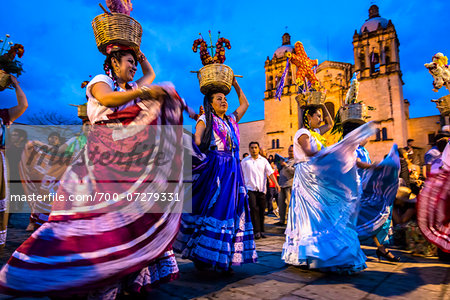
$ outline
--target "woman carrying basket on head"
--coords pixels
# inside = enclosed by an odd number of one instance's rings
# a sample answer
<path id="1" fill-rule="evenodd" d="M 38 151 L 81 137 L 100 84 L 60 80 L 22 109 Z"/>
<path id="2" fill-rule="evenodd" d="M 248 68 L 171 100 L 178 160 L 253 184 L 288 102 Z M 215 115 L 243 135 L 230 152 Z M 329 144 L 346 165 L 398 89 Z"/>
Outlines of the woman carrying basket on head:
<path id="1" fill-rule="evenodd" d="M 294 157 L 296 164 L 286 232 L 286 241 L 283 246 L 282 258 L 286 263 L 294 265 L 304 265 L 311 268 L 342 273 L 352 273 L 364 269 L 366 257 L 360 248 L 358 237 L 355 227 L 358 199 L 358 193 L 355 150 L 360 142 L 374 133 L 374 128 L 370 123 L 362 126 L 348 135 L 344 140 L 328 148 L 324 146 L 325 140 L 322 135 L 332 128 L 333 122 L 324 104 L 305 106 L 303 112 L 303 127 L 297 131 L 294 140 Z M 321 126 L 322 120 L 322 110 L 325 116 L 325 124 Z"/>
<path id="2" fill-rule="evenodd" d="M 54 202 L 49 220 L 18 248 L 1 272 L 0 287 L 2 292 L 15 295 L 34 295 L 67 296 L 72 294 L 100 298 L 114 298 L 123 290 L 130 292 L 141 292 L 149 289 L 160 282 L 174 279 L 178 274 L 178 269 L 171 245 L 178 231 L 182 201 L 183 147 L 178 145 L 182 139 L 183 133 L 182 126 L 159 126 L 164 125 L 182 125 L 182 112 L 185 107 L 184 103 L 171 85 L 149 86 L 155 77 L 152 67 L 143 54 L 122 45 L 115 44 L 107 46 L 107 57 L 105 61 L 105 75 L 96 75 L 87 87 L 88 105 L 88 116 L 92 124 L 98 124 L 89 131 L 86 145 L 76 161 L 68 169 L 62 179 L 58 193 L 68 200 L 72 196 L 91 196 L 90 201 L 69 202 L 71 201 Z M 181 201 L 158 202 L 152 199 L 135 198 L 150 193 L 161 195 L 176 192 Z M 132 83 L 139 60 L 144 76 Z M 155 164 L 155 153 L 163 153 L 165 163 Z M 115 161 L 114 156 L 122 154 L 120 161 Z M 98 194 L 112 199 L 99 199 Z"/>
<path id="3" fill-rule="evenodd" d="M 195 136 L 195 143 L 206 155 L 206 159 L 193 170 L 194 183 L 192 189 L 192 213 L 183 214 L 180 231 L 174 244 L 174 249 L 182 254 L 183 258 L 187 258 L 193 261 L 198 269 L 205 269 L 210 267 L 232 274 L 231 266 L 255 262 L 257 257 L 253 235 L 253 229 L 250 216 L 248 199 L 242 175 L 239 157 L 239 132 L 237 122 L 243 117 L 249 105 L 248 100 L 234 77 L 232 84 L 238 96 L 240 105 L 232 114 L 227 115 L 228 105 L 227 98 L 223 92 L 211 90 L 205 95 L 203 105 L 205 112 L 197 121 Z"/>

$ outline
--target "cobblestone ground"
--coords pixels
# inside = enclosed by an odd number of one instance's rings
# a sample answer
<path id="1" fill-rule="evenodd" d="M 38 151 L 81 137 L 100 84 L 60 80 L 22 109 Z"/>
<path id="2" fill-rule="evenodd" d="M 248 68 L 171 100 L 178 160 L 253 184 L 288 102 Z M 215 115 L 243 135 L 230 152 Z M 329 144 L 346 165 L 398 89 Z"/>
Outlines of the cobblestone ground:
<path id="1" fill-rule="evenodd" d="M 306 270 L 296 267 L 285 265 L 281 258 L 281 250 L 284 239 L 283 228 L 271 225 L 277 220 L 268 217 L 266 229 L 268 238 L 257 240 L 257 247 L 259 258 L 257 263 L 234 268 L 235 274 L 229 278 L 214 272 L 196 271 L 192 262 L 178 258 L 181 275 L 179 280 L 161 286 L 147 295 L 147 299 L 330 299 L 334 300 L 345 299 L 439 299 L 450 300 L 450 265 L 435 258 L 413 257 L 404 251 L 392 250 L 395 256 L 399 255 L 403 260 L 399 263 L 392 263 L 384 261 L 379 262 L 375 255 L 375 247 L 363 246 L 364 251 L 368 257 L 366 270 L 357 275 L 349 276 L 341 276 Z M 28 222 L 28 214 L 13 216 L 12 223 L 15 228 L 8 228 L 8 236 L 7 245 L 0 257 L 1 263 L 5 263 L 11 254 L 30 234 L 25 232 L 25 228 Z M 1 299 L 8 299 L 4 295 Z"/>

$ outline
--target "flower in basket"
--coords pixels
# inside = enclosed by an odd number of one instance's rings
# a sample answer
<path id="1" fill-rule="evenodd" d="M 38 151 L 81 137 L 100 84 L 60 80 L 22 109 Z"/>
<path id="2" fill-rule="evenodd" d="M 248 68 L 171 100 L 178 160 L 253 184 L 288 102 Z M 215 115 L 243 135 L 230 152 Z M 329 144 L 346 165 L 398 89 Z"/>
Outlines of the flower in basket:
<path id="1" fill-rule="evenodd" d="M 347 92 L 345 100 L 345 105 L 352 104 L 356 103 L 357 101 L 358 94 L 359 90 L 359 83 L 356 77 L 351 80 L 351 82 L 350 87 Z"/>
<path id="2" fill-rule="evenodd" d="M 10 42 L 7 44 L 11 47 L 5 49 L 6 42 L 9 36 L 10 35 L 6 35 L 6 39 L 4 40 L 2 48 L 0 54 L 0 69 L 9 74 L 15 74 L 17 77 L 21 75 L 23 71 L 22 63 L 14 58 L 21 58 L 24 53 L 24 46 L 20 44 L 14 44 Z"/>
<path id="3" fill-rule="evenodd" d="M 110 11 L 114 13 L 121 13 L 125 14 L 129 16 L 131 11 L 132 11 L 132 4 L 130 0 L 106 0 L 106 4 Z"/>
<path id="4" fill-rule="evenodd" d="M 219 32 L 219 37 L 217 41 L 215 46 L 209 46 L 200 34 L 198 34 L 202 37 L 194 41 L 192 49 L 195 54 L 200 46 L 200 56 L 203 66 L 215 63 L 222 64 L 226 61 L 225 54 L 225 48 L 231 49 L 231 45 L 229 40 L 220 36 L 220 30 Z M 211 32 L 209 31 L 211 43 L 212 44 L 211 36 Z M 211 54 L 209 53 L 208 48 L 212 49 L 211 50 Z M 214 48 L 216 48 L 215 55 L 214 52 Z"/>

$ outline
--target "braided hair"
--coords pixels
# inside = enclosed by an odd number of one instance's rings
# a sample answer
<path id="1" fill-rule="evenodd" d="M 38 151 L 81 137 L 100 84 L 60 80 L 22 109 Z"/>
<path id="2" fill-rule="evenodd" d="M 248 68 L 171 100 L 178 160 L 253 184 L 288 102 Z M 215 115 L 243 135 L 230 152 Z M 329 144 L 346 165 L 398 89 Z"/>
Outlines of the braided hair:
<path id="1" fill-rule="evenodd" d="M 114 91 L 118 90 L 119 86 L 117 82 L 117 73 L 116 75 L 112 66 L 112 59 L 114 58 L 119 62 L 121 62 L 122 57 L 128 54 L 132 55 L 135 61 L 136 67 L 138 63 L 138 62 L 136 54 L 133 50 L 117 50 L 119 51 L 114 51 L 109 54 L 108 55 L 105 60 L 103 65 L 104 69 L 106 75 L 112 79 L 114 84 Z M 131 87 L 127 82 L 126 85 L 126 89 L 131 89 Z"/>
<path id="2" fill-rule="evenodd" d="M 214 90 L 206 94 L 204 98 L 203 105 L 205 113 L 206 125 L 205 123 L 206 128 L 201 140 L 201 143 L 199 147 L 200 151 L 205 152 L 208 150 L 211 142 L 213 127 L 213 116 L 214 114 L 217 118 L 218 117 L 213 107 L 212 106 L 213 95 L 219 92 L 220 91 L 215 91 Z M 228 123 L 229 119 L 227 115 L 224 115 L 224 121 Z"/>
<path id="3" fill-rule="evenodd" d="M 307 116 L 308 115 L 312 117 L 315 113 L 321 109 L 321 106 L 312 104 L 311 104 L 303 107 L 303 127 L 309 130 L 311 129 Z"/>

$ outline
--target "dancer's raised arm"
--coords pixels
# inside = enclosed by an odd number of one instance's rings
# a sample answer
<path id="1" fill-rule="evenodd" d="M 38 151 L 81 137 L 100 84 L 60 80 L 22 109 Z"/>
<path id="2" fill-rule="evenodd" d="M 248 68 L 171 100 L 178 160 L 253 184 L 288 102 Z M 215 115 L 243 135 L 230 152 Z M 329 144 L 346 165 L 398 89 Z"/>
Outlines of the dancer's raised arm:
<path id="1" fill-rule="evenodd" d="M 249 103 L 244 93 L 240 87 L 236 79 L 236 77 L 234 77 L 233 80 L 233 86 L 235 89 L 238 96 L 239 102 L 240 104 L 233 114 L 235 114 L 236 118 L 236 122 L 240 122 L 239 121 L 243 116 L 247 110 L 249 106 Z"/>
<path id="2" fill-rule="evenodd" d="M 18 104 L 15 106 L 8 109 L 9 116 L 10 120 L 10 122 L 12 122 L 22 115 L 24 113 L 28 106 L 28 102 L 25 94 L 20 86 L 18 81 L 16 77 L 12 75 L 10 75 L 13 87 L 15 88 L 17 100 Z"/>

